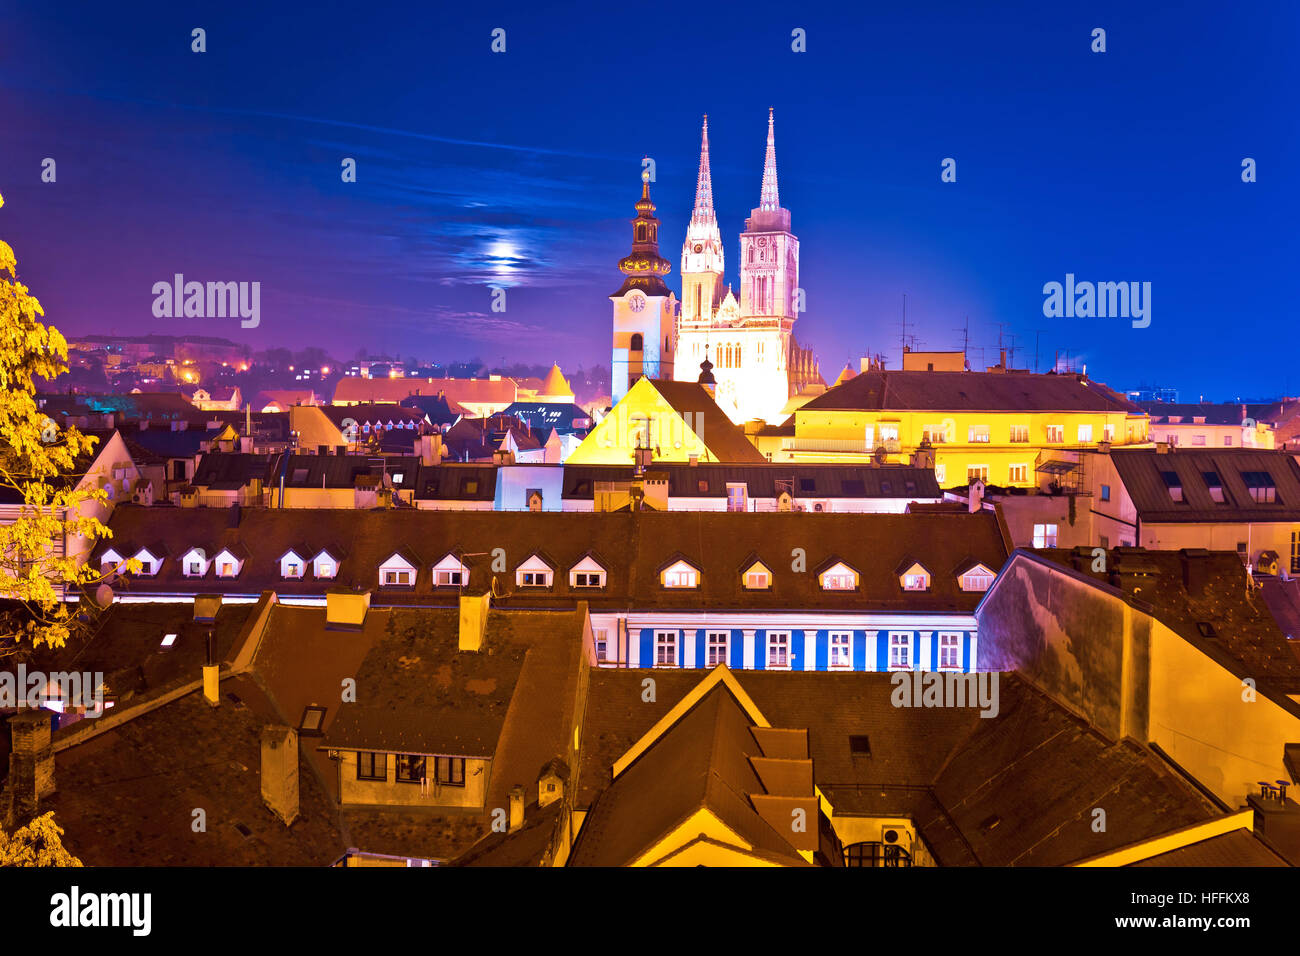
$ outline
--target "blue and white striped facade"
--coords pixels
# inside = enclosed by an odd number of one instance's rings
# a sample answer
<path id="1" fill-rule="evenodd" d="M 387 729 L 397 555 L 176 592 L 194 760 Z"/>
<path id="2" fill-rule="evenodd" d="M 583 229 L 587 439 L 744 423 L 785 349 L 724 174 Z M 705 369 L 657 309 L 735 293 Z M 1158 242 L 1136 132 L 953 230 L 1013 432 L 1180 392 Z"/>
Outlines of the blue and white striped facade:
<path id="1" fill-rule="evenodd" d="M 978 670 L 977 623 L 972 614 L 838 614 L 790 612 L 591 612 L 599 652 L 602 640 L 605 651 L 602 667 L 710 669 L 721 658 L 731 669 L 888 671 L 905 670 L 971 672 Z"/>

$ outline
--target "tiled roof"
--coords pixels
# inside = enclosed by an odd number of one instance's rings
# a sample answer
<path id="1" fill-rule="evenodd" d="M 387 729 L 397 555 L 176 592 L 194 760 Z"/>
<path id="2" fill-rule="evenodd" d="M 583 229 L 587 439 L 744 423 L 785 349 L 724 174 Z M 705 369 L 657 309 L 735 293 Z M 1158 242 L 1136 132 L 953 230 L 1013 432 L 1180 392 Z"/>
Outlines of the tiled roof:
<path id="1" fill-rule="evenodd" d="M 1054 563 L 1078 575 L 1139 599 L 1155 618 L 1233 671 L 1260 681 L 1274 682 L 1287 693 L 1300 693 L 1300 661 L 1271 613 L 1266 595 L 1248 590 L 1245 569 L 1236 552 L 1183 551 L 1149 551 L 1139 548 L 1119 548 L 1108 551 L 1105 572 L 1093 571 L 1093 548 L 1080 548 L 1078 553 L 1060 548 L 1016 552 L 1032 559 Z M 1204 585 L 1189 587 L 1184 564 L 1190 560 L 1200 568 L 1193 576 Z"/>
<path id="2" fill-rule="evenodd" d="M 1110 451 L 1111 459 L 1142 521 L 1164 523 L 1169 522 L 1300 521 L 1300 467 L 1291 455 L 1279 450 L 1232 448 L 1204 449 L 1173 448 L 1164 453 L 1155 449 L 1117 448 Z M 1251 474 L 1266 474 L 1274 489 L 1275 501 L 1255 501 L 1246 483 Z M 1208 473 L 1216 475 L 1221 483 L 1224 502 L 1214 502 L 1209 489 Z M 1183 501 L 1173 501 L 1166 474 L 1173 476 L 1182 488 Z"/>
<path id="3" fill-rule="evenodd" d="M 320 594 L 327 585 L 374 589 L 379 565 L 396 550 L 406 549 L 432 564 L 451 552 L 461 554 L 470 570 L 468 588 L 478 594 L 489 588 L 493 549 L 504 548 L 508 571 L 496 574 L 499 602 L 527 607 L 571 607 L 576 600 L 590 600 L 592 607 L 755 609 L 883 610 L 971 613 L 982 594 L 961 591 L 953 569 L 969 557 L 997 570 L 1008 552 L 994 512 L 939 514 L 857 514 L 672 512 L 596 513 L 244 508 L 234 528 L 227 509 L 162 509 L 123 504 L 116 509 L 109 525 L 120 539 L 161 544 L 176 556 L 197 545 L 210 554 L 238 540 L 249 549 L 250 558 L 236 579 L 186 578 L 175 560 L 166 560 L 155 577 L 131 579 L 129 587 L 140 594 L 209 589 L 238 593 Z M 303 540 L 347 543 L 349 551 L 334 582 L 280 579 L 279 557 Z M 433 587 L 428 566 L 422 566 L 412 589 L 377 591 L 376 602 L 451 604 L 457 589 Z M 538 550 L 551 555 L 558 568 L 552 589 L 516 588 L 514 569 Z M 832 555 L 858 570 L 862 584 L 857 591 L 823 591 L 812 571 Z M 664 590 L 657 574 L 663 562 L 678 552 L 703 571 L 698 588 Z M 605 589 L 570 588 L 567 570 L 594 549 L 608 572 Z M 910 553 L 934 574 L 929 591 L 904 591 L 893 569 Z M 746 592 L 738 568 L 752 552 L 775 571 L 771 589 Z M 808 572 L 790 570 L 798 549 L 803 549 Z"/>
<path id="4" fill-rule="evenodd" d="M 669 479 L 669 497 L 727 497 L 727 483 L 745 483 L 749 499 L 776 498 L 781 488 L 787 489 L 794 498 L 818 497 L 831 498 L 900 498 L 905 500 L 943 497 L 932 470 L 903 465 L 869 466 L 829 464 L 764 463 L 746 464 L 702 463 L 695 465 L 658 462 L 648 468 L 648 478 L 663 475 Z M 634 476 L 632 465 L 565 465 L 563 498 L 593 500 L 595 481 L 628 480 Z"/>
<path id="5" fill-rule="evenodd" d="M 731 463 L 766 462 L 765 458 L 749 440 L 741 427 L 733 423 L 716 403 L 705 388 L 697 383 L 662 380 L 652 380 L 653 387 L 673 409 L 684 417 L 688 414 L 694 416 L 687 420 L 698 437 L 718 461 Z"/>
<path id="6" fill-rule="evenodd" d="M 507 405 L 516 400 L 518 390 L 515 382 L 508 378 L 497 379 L 379 378 L 366 378 L 347 376 L 337 382 L 333 402 L 369 402 L 398 403 L 413 395 L 437 395 L 442 393 L 451 401 L 462 405 L 480 403 Z"/>
<path id="7" fill-rule="evenodd" d="M 892 674 L 866 673 L 735 671 L 733 675 L 773 727 L 807 727 L 815 781 L 839 815 L 911 816 L 941 865 L 1062 865 L 1212 817 L 1218 811 L 1152 753 L 1125 742 L 1109 741 L 1011 673 L 999 675 L 998 716 L 983 718 L 977 708 L 894 706 Z M 656 670 L 656 700 L 643 700 L 640 672 L 601 669 L 591 676 L 577 786 L 577 807 L 588 806 L 608 786 L 612 764 L 701 680 L 699 672 Z M 1094 833 L 1092 811 L 1104 798 L 1109 824 L 1105 833 Z M 676 775 L 645 788 L 672 800 Z M 854 755 L 849 736 L 867 736 L 870 756 Z"/>
<path id="8" fill-rule="evenodd" d="M 1243 828 L 1211 838 L 1131 864 L 1135 867 L 1246 867 L 1250 866 L 1285 867 L 1290 865 L 1250 831 Z"/>
<path id="9" fill-rule="evenodd" d="M 807 411 L 844 410 L 894 410 L 1112 412 L 1143 416 L 1142 409 L 1106 386 L 1077 375 L 1009 373 L 905 371 L 865 371 L 813 399 L 796 412 L 796 417 Z"/>

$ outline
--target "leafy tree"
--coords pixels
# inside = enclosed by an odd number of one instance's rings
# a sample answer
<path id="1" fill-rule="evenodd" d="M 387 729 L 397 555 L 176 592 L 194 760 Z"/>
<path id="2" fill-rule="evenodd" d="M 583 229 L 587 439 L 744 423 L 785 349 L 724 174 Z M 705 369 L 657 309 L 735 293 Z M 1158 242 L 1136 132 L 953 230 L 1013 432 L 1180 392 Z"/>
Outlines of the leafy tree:
<path id="1" fill-rule="evenodd" d="M 89 564 L 79 566 L 78 554 L 64 554 L 64 543 L 74 538 L 90 542 L 112 534 L 95 516 L 81 513 L 85 501 L 107 502 L 104 490 L 76 488 L 77 462 L 88 458 L 98 440 L 73 428 L 62 430 L 36 406 L 34 377 L 49 381 L 67 372 L 68 347 L 63 335 L 39 321 L 44 312 L 39 302 L 17 278 L 17 263 L 12 248 L 0 239 L 0 496 L 21 506 L 17 519 L 0 528 L 0 596 L 10 599 L 0 617 L 0 658 L 24 651 L 24 638 L 31 647 L 62 647 L 78 623 L 62 599 L 64 591 L 84 590 L 104 580 Z M 132 570 L 138 570 L 138 562 L 130 562 Z"/>
<path id="2" fill-rule="evenodd" d="M 61 838 L 64 832 L 54 821 L 52 812 L 48 812 L 33 819 L 25 826 L 8 835 L 0 828 L 0 867 L 83 867 L 82 862 L 63 847 Z"/>

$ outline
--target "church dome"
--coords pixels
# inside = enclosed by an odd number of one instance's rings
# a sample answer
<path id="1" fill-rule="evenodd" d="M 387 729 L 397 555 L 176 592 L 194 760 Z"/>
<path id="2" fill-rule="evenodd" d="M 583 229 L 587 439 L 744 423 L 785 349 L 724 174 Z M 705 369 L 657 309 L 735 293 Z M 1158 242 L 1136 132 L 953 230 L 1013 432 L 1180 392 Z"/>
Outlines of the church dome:
<path id="1" fill-rule="evenodd" d="M 714 366 L 708 359 L 706 349 L 706 355 L 704 360 L 700 365 L 701 372 L 698 378 L 698 384 L 705 385 L 716 385 L 716 381 L 712 371 Z"/>

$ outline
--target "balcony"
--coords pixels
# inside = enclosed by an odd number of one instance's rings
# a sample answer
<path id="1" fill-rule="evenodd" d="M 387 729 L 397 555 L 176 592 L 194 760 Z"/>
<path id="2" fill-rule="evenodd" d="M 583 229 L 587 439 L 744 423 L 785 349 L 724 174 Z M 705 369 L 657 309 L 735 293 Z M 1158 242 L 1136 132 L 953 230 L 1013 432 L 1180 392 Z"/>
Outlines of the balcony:
<path id="1" fill-rule="evenodd" d="M 845 867 L 887 867 L 896 868 L 912 866 L 912 858 L 910 853 L 900 845 L 883 843 L 878 841 L 868 841 L 849 845 L 844 850 Z"/>

